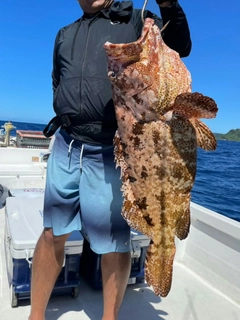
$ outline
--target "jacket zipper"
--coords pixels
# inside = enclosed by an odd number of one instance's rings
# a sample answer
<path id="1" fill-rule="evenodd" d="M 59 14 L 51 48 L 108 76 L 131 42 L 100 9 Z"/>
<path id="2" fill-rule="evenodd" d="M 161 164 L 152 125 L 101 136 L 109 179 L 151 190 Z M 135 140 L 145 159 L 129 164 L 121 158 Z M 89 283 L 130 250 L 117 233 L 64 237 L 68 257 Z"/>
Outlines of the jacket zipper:
<path id="1" fill-rule="evenodd" d="M 75 44 L 77 35 L 81 25 L 82 19 L 82 17 L 78 22 L 77 28 L 75 32 L 72 45 L 71 50 L 71 60 L 75 59 L 74 58 L 74 56 Z"/>
<path id="2" fill-rule="evenodd" d="M 82 90 L 83 86 L 82 83 L 83 85 L 83 75 L 84 67 L 86 59 L 86 55 L 88 46 L 89 37 L 91 24 L 98 19 L 98 16 L 97 16 L 91 21 L 90 22 L 88 26 L 87 36 L 86 40 L 84 53 L 82 62 L 81 71 L 80 88 L 81 88 L 80 95 L 80 105 L 79 107 L 80 113 L 81 115 L 82 107 L 82 98 L 83 94 Z"/>

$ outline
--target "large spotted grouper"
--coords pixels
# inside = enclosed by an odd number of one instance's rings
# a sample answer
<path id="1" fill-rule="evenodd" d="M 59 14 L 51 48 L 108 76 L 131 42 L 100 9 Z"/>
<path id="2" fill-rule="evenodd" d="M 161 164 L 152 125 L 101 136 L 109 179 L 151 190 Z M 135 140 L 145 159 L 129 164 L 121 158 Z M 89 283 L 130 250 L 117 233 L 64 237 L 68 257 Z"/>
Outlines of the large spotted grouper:
<path id="1" fill-rule="evenodd" d="M 125 44 L 112 44 L 107 41 L 104 45 L 108 61 L 108 75 L 112 84 L 113 98 L 118 125 L 118 129 L 114 139 L 116 164 L 121 167 L 124 200 L 122 208 L 122 214 L 130 226 L 146 235 L 151 239 L 146 256 L 145 267 L 145 274 L 148 285 L 152 286 L 156 295 L 167 296 L 171 288 L 173 264 L 175 253 L 175 235 L 181 240 L 186 238 L 189 232 L 190 222 L 190 194 L 196 174 L 197 152 L 197 146 L 207 150 L 216 150 L 216 140 L 213 134 L 209 129 L 199 118 L 215 118 L 218 109 L 214 100 L 199 93 L 191 93 L 191 75 L 180 58 L 178 53 L 171 49 L 163 42 L 160 31 L 152 19 L 146 18 L 141 36 L 136 42 Z"/>

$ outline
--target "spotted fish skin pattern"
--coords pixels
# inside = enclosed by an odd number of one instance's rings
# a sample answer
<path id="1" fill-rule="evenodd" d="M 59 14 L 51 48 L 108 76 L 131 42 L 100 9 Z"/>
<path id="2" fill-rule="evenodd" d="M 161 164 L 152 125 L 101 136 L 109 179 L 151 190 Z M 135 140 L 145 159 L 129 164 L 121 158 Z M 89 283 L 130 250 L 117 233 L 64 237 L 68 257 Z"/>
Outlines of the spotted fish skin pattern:
<path id="1" fill-rule="evenodd" d="M 113 97 L 118 125 L 118 129 L 114 139 L 116 164 L 121 167 L 122 181 L 122 187 L 124 198 L 122 214 L 130 226 L 148 236 L 151 240 L 147 253 L 145 265 L 146 282 L 153 287 L 155 293 L 164 297 L 169 293 L 171 287 L 174 257 L 176 250 L 174 240 L 176 235 L 181 240 L 186 238 L 189 232 L 190 224 L 190 194 L 196 174 L 197 156 L 197 146 L 207 150 L 214 150 L 216 146 L 216 141 L 211 131 L 199 118 L 214 118 L 218 110 L 214 100 L 199 93 L 191 93 L 191 75 L 179 57 L 178 53 L 166 46 L 162 39 L 160 31 L 151 19 L 146 18 L 141 37 L 135 42 L 127 44 L 117 44 L 105 43 L 105 48 L 108 60 L 108 72 L 109 78 L 112 83 Z"/>

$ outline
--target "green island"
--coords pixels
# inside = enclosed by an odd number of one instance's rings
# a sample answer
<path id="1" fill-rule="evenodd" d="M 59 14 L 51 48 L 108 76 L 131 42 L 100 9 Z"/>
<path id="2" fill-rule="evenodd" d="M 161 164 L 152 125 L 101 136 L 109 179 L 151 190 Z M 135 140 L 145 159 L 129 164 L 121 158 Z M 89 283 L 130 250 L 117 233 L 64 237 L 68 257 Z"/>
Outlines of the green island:
<path id="1" fill-rule="evenodd" d="M 231 129 L 228 133 L 224 134 L 218 133 L 214 133 L 215 136 L 217 140 L 221 140 L 236 141 L 240 142 L 240 129 Z"/>

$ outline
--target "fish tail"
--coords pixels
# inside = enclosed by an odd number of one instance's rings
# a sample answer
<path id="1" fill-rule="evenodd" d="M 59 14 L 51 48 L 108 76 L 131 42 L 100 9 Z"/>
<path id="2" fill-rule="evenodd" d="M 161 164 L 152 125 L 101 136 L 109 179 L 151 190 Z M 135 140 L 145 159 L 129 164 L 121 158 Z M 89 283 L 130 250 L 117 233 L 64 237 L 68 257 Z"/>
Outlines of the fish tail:
<path id="1" fill-rule="evenodd" d="M 157 245 L 152 242 L 149 246 L 146 257 L 145 268 L 145 274 L 146 280 L 149 286 L 152 286 L 154 291 L 156 295 L 160 295 L 162 297 L 166 297 L 171 289 L 172 278 L 173 266 L 173 262 L 175 254 L 176 249 L 175 248 L 174 241 L 171 247 L 164 248 L 160 245 Z"/>

